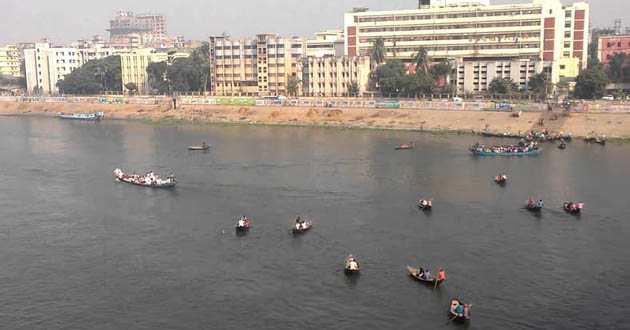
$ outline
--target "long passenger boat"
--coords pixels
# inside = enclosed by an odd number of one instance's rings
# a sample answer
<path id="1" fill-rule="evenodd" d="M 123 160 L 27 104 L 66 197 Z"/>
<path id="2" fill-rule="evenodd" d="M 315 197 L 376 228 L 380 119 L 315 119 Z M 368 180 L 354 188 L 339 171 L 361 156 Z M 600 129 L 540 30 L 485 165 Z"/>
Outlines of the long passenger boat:
<path id="1" fill-rule="evenodd" d="M 104 119 L 104 113 L 102 112 L 90 113 L 80 113 L 66 114 L 62 112 L 63 113 L 59 113 L 58 117 L 61 119 L 82 120 L 90 120 L 94 121 Z"/>
<path id="2" fill-rule="evenodd" d="M 532 142 L 526 145 L 524 144 L 516 146 L 517 145 L 497 146 L 492 146 L 490 147 L 477 144 L 470 147 L 470 151 L 475 155 L 484 156 L 517 156 L 538 155 L 542 152 L 543 148 L 536 143 Z"/>

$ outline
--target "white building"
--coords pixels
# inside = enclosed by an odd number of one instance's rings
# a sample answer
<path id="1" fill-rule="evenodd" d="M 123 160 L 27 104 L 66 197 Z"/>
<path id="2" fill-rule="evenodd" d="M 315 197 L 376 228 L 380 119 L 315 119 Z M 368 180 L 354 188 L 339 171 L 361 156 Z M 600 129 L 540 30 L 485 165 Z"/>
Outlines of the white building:
<path id="1" fill-rule="evenodd" d="M 306 41 L 307 52 L 306 53 L 308 57 L 316 57 L 335 56 L 339 57 L 344 55 L 344 46 L 345 42 L 342 30 L 327 30 L 325 31 L 315 33 L 315 39 L 310 39 Z"/>

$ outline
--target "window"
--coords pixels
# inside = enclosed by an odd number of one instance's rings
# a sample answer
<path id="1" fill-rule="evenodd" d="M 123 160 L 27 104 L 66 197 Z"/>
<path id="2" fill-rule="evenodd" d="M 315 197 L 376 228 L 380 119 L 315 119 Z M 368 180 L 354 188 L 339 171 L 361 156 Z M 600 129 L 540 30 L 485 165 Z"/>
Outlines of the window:
<path id="1" fill-rule="evenodd" d="M 565 38 L 570 38 L 571 36 L 571 31 L 566 31 L 564 35 Z"/>
<path id="2" fill-rule="evenodd" d="M 569 21 L 568 20 L 565 24 L 565 28 L 570 28 L 571 26 L 571 22 Z"/>
<path id="3" fill-rule="evenodd" d="M 572 11 L 568 10 L 566 11 L 565 12 L 565 18 L 571 18 L 572 16 Z"/>
<path id="4" fill-rule="evenodd" d="M 622 47 L 622 46 L 621 42 L 618 42 L 617 47 L 620 47 L 618 48 Z"/>
<path id="5" fill-rule="evenodd" d="M 560 65 L 560 69 L 563 70 L 565 69 L 565 65 Z"/>
<path id="6" fill-rule="evenodd" d="M 570 42 L 564 42 L 564 48 L 570 48 L 571 44 Z"/>
<path id="7" fill-rule="evenodd" d="M 570 52 L 566 51 L 568 52 L 564 52 L 563 55 L 565 57 L 570 57 Z"/>

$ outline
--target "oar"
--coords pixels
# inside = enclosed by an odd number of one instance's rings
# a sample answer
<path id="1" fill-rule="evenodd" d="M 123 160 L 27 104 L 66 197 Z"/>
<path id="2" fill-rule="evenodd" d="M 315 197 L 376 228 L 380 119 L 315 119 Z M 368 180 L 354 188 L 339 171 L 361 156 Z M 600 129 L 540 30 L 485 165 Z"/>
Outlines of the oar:
<path id="1" fill-rule="evenodd" d="M 435 282 L 433 290 L 435 291 L 438 283 L 438 279 L 436 276 L 435 281 Z"/>

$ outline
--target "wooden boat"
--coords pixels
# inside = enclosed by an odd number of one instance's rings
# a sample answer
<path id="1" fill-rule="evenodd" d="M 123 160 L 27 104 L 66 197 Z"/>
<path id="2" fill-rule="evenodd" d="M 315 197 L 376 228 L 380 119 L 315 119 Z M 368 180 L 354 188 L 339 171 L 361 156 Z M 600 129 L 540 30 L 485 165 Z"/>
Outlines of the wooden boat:
<path id="1" fill-rule="evenodd" d="M 175 177 L 171 174 L 165 179 L 163 179 L 158 176 L 153 174 L 152 172 L 144 176 L 133 174 L 123 172 L 121 169 L 115 169 L 114 171 L 115 179 L 118 181 L 136 185 L 154 188 L 170 188 L 175 187 L 176 183 L 177 183 Z"/>
<path id="2" fill-rule="evenodd" d="M 537 202 L 536 204 L 535 202 L 533 205 L 528 202 L 530 201 L 526 201 L 525 204 L 524 208 L 528 210 L 529 211 L 536 212 L 540 212 L 542 209 L 542 207 L 538 206 Z"/>
<path id="3" fill-rule="evenodd" d="M 443 281 L 444 280 L 438 281 L 436 280 L 438 279 L 434 276 L 430 276 L 429 280 L 419 276 L 420 270 L 419 268 L 415 268 L 408 265 L 407 268 L 408 272 L 409 272 L 411 277 L 418 281 L 422 283 L 429 284 L 433 286 L 439 286 Z"/>
<path id="4" fill-rule="evenodd" d="M 579 214 L 581 213 L 581 209 L 577 208 L 577 203 L 569 202 L 564 202 L 563 204 L 563 208 L 567 213 L 574 214 Z M 572 203 L 575 207 L 574 209 L 570 208 Z"/>
<path id="5" fill-rule="evenodd" d="M 104 119 L 104 113 L 102 112 L 90 113 L 80 113 L 66 114 L 62 112 L 57 116 L 61 119 L 82 120 L 95 121 L 99 120 Z"/>
<path id="6" fill-rule="evenodd" d="M 312 227 L 312 223 L 310 220 L 306 220 L 308 221 L 303 222 L 303 227 L 301 224 L 298 229 L 295 223 L 293 227 L 292 226 L 292 231 L 294 234 L 303 233 L 311 229 Z"/>
<path id="7" fill-rule="evenodd" d="M 417 206 L 422 210 L 431 210 L 432 208 L 432 200 L 419 199 Z"/>
<path id="8" fill-rule="evenodd" d="M 249 220 L 245 219 L 244 224 L 245 225 L 240 225 L 239 223 L 241 219 L 240 218 L 235 227 L 236 234 L 237 233 L 244 233 L 248 231 L 250 227 Z"/>
<path id="9" fill-rule="evenodd" d="M 188 150 L 195 151 L 206 151 L 210 149 L 210 146 L 203 143 L 205 144 L 203 144 L 199 146 L 190 146 L 189 145 Z"/>
<path id="10" fill-rule="evenodd" d="M 346 258 L 344 262 L 344 272 L 347 274 L 353 274 L 358 273 L 360 269 L 360 265 L 358 260 L 351 254 L 349 254 Z"/>
<path id="11" fill-rule="evenodd" d="M 504 175 L 499 175 L 494 177 L 494 181 L 498 184 L 505 184 L 507 180 L 507 175 L 503 174 Z"/>
<path id="12" fill-rule="evenodd" d="M 448 310 L 448 314 L 452 321 L 458 323 L 463 323 L 471 319 L 471 311 L 472 304 L 463 304 L 460 300 L 456 299 L 452 299 Z M 464 312 L 460 314 L 456 313 L 456 308 L 461 304 L 464 308 Z"/>
<path id="13" fill-rule="evenodd" d="M 543 149 L 544 148 L 540 148 L 535 150 L 524 152 L 505 152 L 501 153 L 497 152 L 488 152 L 475 150 L 471 150 L 474 155 L 483 156 L 533 156 L 540 155 Z"/>
<path id="14" fill-rule="evenodd" d="M 413 145 L 410 143 L 408 144 L 402 144 L 398 146 L 395 147 L 395 150 L 404 150 L 413 149 Z"/>

